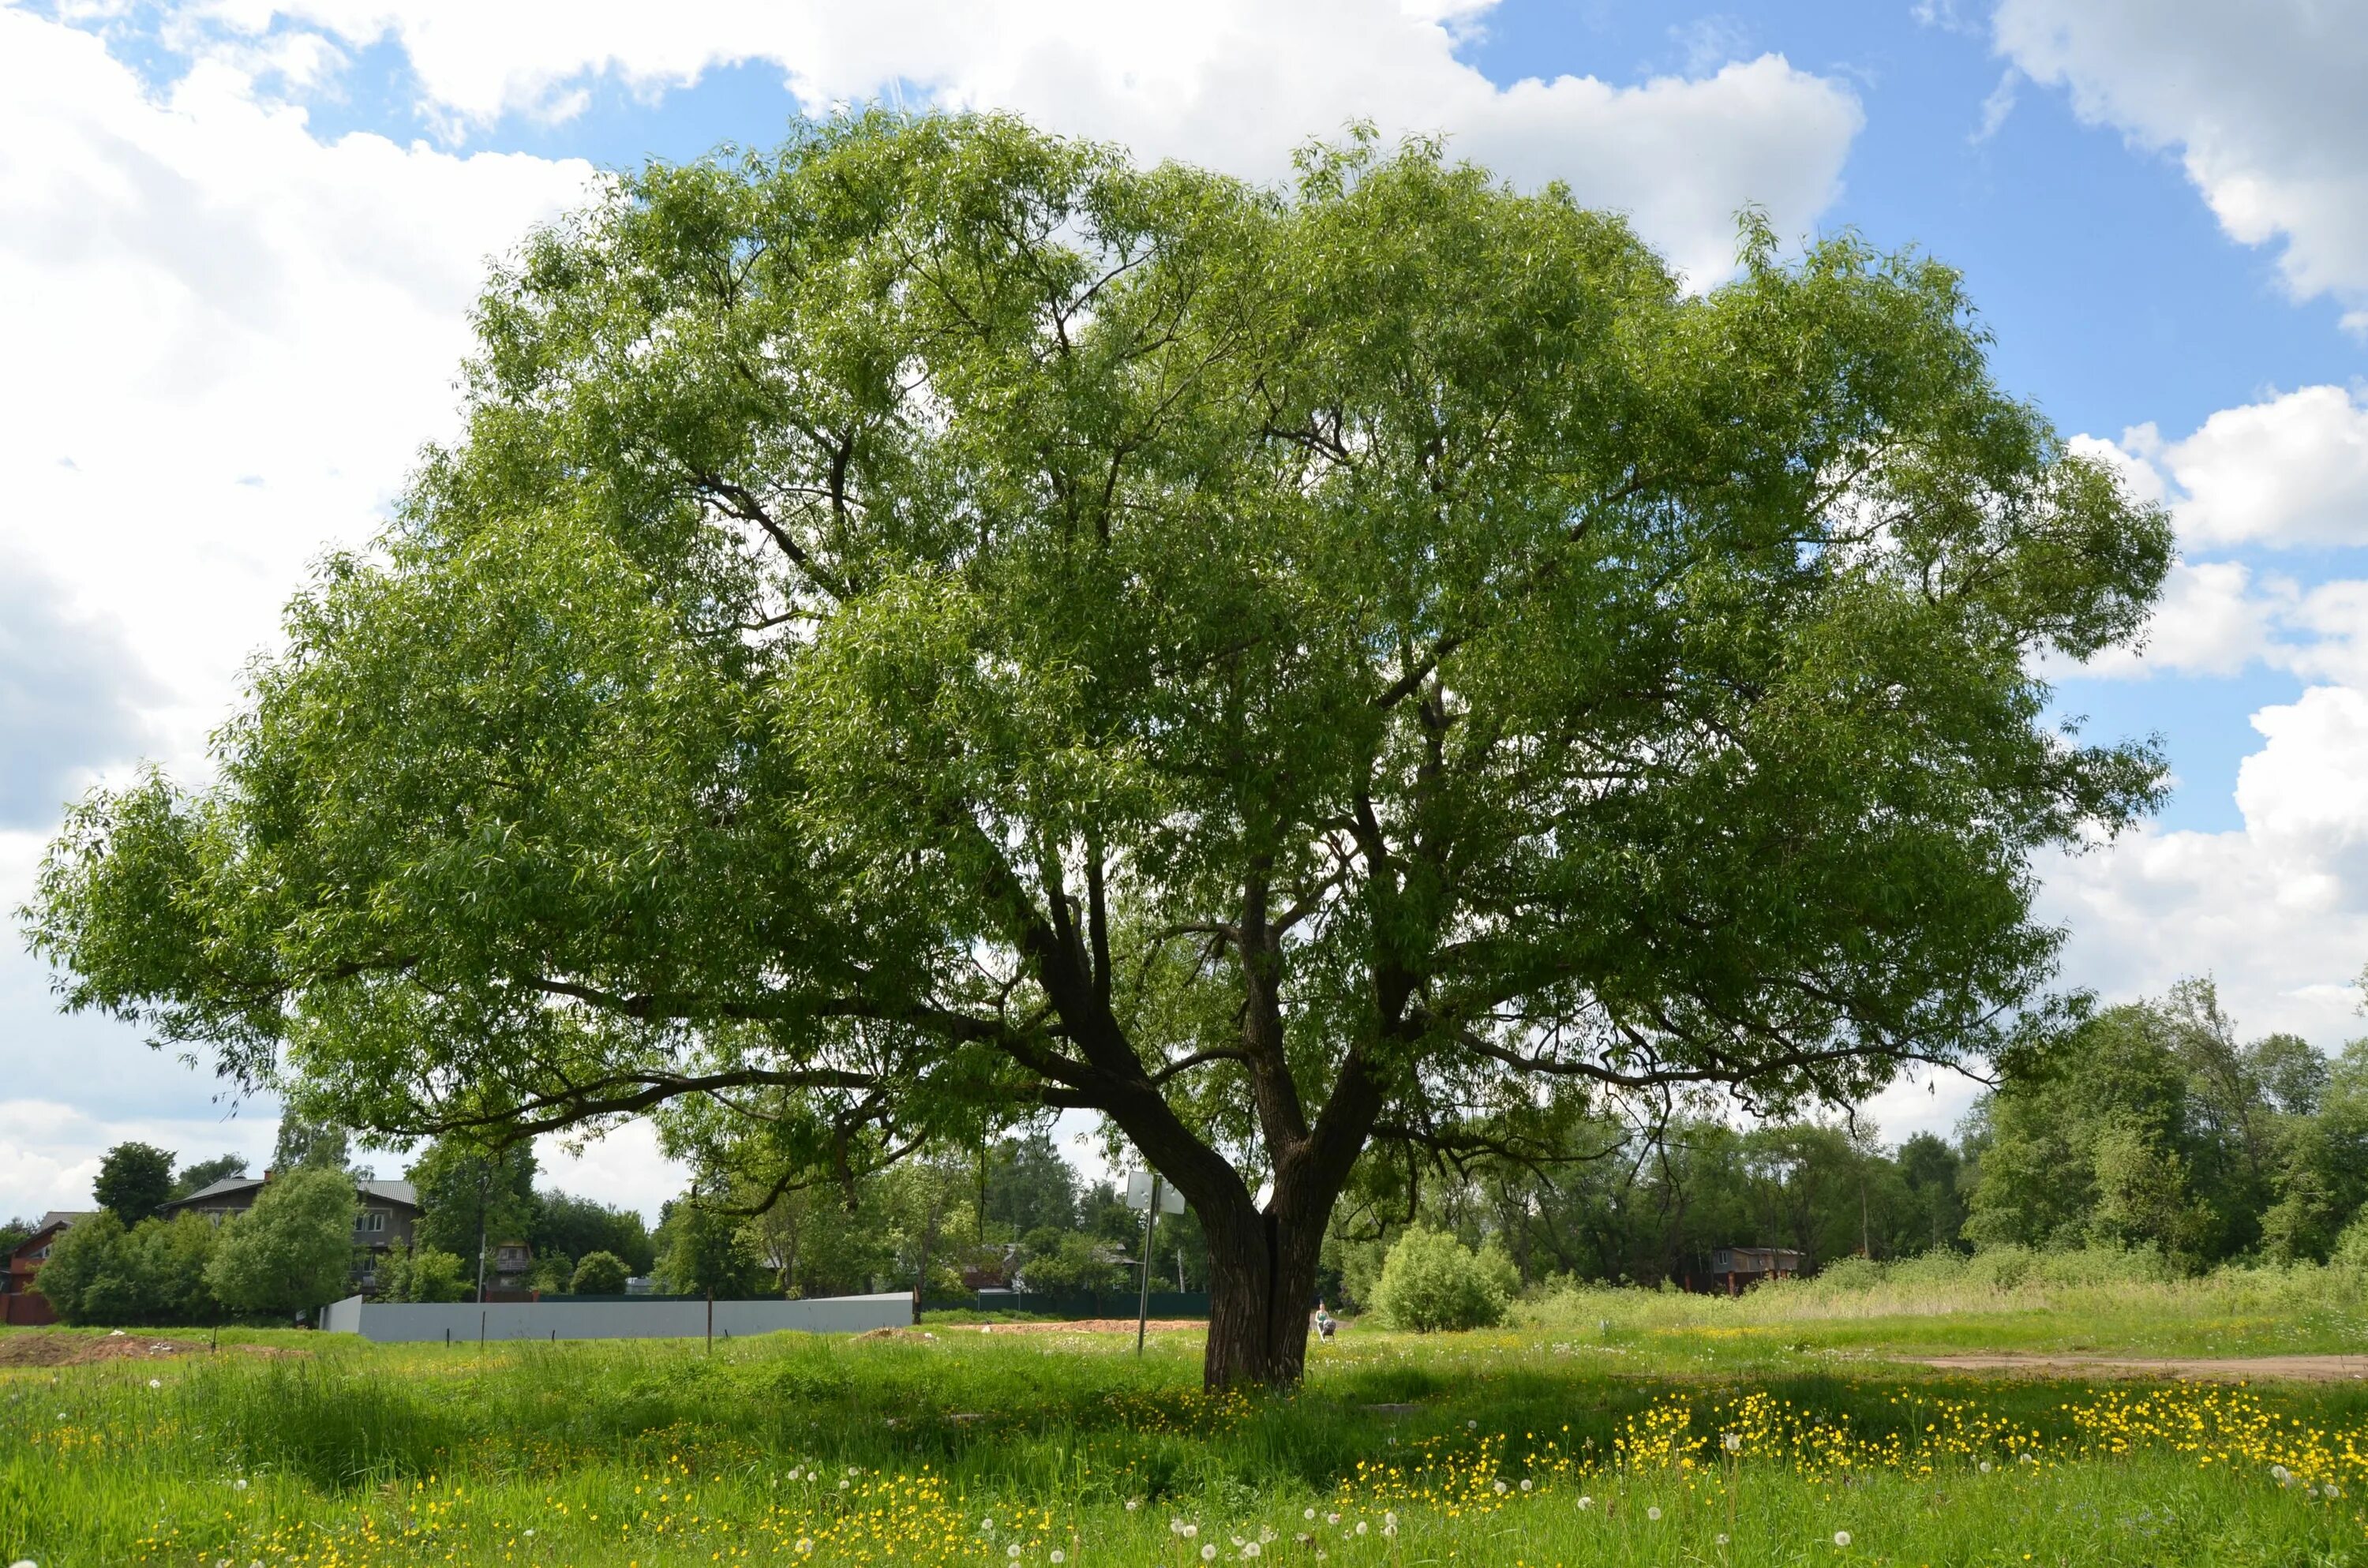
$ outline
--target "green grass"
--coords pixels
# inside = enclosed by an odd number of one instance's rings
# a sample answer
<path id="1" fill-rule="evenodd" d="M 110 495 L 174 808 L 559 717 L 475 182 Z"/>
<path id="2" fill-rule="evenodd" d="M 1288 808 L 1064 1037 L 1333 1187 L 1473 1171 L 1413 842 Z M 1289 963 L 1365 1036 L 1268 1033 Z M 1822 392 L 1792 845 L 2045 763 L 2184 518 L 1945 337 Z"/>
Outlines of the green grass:
<path id="1" fill-rule="evenodd" d="M 0 1371 L 0 1557 L 56 1568 L 140 1563 L 664 1565 L 761 1562 L 1113 1563 L 1235 1562 L 1417 1563 L 2368 1563 L 2368 1382 L 2208 1389 L 1949 1376 L 1877 1355 L 2015 1348 L 2193 1354 L 2362 1348 L 2357 1301 L 2259 1280 L 2199 1290 L 2146 1281 L 1966 1291 L 1948 1300 L 1800 1287 L 1728 1301 L 1594 1290 L 1546 1297 L 1510 1330 L 1417 1339 L 1358 1327 L 1314 1352 L 1307 1388 L 1290 1399 L 1201 1392 L 1196 1334 L 1159 1335 L 1138 1362 L 1129 1335 L 963 1335 L 865 1341 L 784 1336 L 720 1342 L 375 1347 L 337 1336 L 227 1332 L 220 1356 Z"/>

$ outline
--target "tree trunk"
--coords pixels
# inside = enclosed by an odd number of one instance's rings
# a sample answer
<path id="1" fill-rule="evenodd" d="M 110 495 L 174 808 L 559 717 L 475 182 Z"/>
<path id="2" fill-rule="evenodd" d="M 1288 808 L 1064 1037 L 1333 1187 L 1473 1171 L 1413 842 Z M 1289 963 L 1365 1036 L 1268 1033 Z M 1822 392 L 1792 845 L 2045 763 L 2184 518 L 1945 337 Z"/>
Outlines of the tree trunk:
<path id="1" fill-rule="evenodd" d="M 1251 1383 L 1279 1388 L 1295 1386 L 1303 1377 L 1327 1201 L 1312 1215 L 1249 1208 L 1216 1218 L 1201 1215 L 1210 1250 L 1211 1314 L 1204 1364 L 1204 1382 L 1211 1390 Z"/>

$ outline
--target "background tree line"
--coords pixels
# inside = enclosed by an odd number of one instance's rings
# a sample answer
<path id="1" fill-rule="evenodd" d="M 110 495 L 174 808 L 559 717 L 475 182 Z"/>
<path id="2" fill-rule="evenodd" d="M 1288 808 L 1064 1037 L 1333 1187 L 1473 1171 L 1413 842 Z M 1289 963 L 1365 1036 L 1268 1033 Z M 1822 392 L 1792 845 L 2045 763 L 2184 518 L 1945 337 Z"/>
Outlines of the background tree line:
<path id="1" fill-rule="evenodd" d="M 1793 1120 L 1744 1124 L 1707 1110 L 1654 1116 L 1577 1115 L 1530 1135 L 1519 1159 L 1499 1152 L 1429 1165 L 1369 1160 L 1335 1217 L 1326 1249 L 1326 1282 L 1353 1300 L 1370 1300 L 1391 1243 L 1417 1225 L 1501 1249 L 1524 1284 L 1561 1276 L 1585 1280 L 1704 1284 L 1712 1249 L 1729 1244 L 1794 1248 L 1812 1270 L 1850 1255 L 1884 1259 L 2009 1244 L 2053 1251 L 2100 1246 L 2144 1249 L 2191 1273 L 2226 1262 L 2312 1263 L 2368 1249 L 2368 1040 L 2353 1041 L 2333 1059 L 2290 1033 L 2242 1040 L 2209 981 L 2188 981 L 2162 998 L 2108 1008 L 2069 1030 L 1978 1101 L 1952 1141 L 1925 1132 L 1889 1147 L 1844 1122 Z"/>
<path id="2" fill-rule="evenodd" d="M 2309 1263 L 2368 1249 L 2368 1039 L 2330 1057 L 2292 1034 L 2243 1039 L 2205 980 L 2098 1013 L 1985 1096 L 1952 1140 L 1923 1132 L 1890 1146 L 1846 1120 L 1741 1121 L 1706 1107 L 1644 1118 L 1600 1108 L 1525 1127 L 1523 1142 L 1456 1162 L 1368 1157 L 1327 1231 L 1319 1290 L 1334 1305 L 1371 1305 L 1390 1248 L 1412 1229 L 1452 1237 L 1501 1266 L 1507 1290 L 1555 1278 L 1708 1287 L 1711 1251 L 1736 1244 L 1797 1249 L 1811 1271 L 1852 1255 L 1884 1259 L 1998 1245 L 2140 1248 L 2187 1272 L 2227 1262 Z M 454 1139 L 428 1144 L 407 1169 L 424 1205 L 416 1247 L 381 1267 L 381 1294 L 398 1299 L 461 1299 L 472 1290 L 479 1242 L 529 1241 L 541 1290 L 620 1290 L 629 1273 L 679 1293 L 828 1295 L 923 1287 L 927 1295 L 963 1294 L 965 1276 L 1013 1281 L 1048 1296 L 1133 1287 L 1143 1224 L 1110 1185 L 1087 1182 L 1043 1131 L 1023 1131 L 963 1149 L 938 1149 L 849 1183 L 773 1192 L 755 1171 L 712 1171 L 665 1210 L 654 1233 L 637 1214 L 537 1187 L 530 1147 L 493 1154 Z M 168 1152 L 132 1142 L 109 1151 L 96 1188 L 105 1213 L 62 1238 L 42 1283 L 69 1321 L 165 1324 L 290 1311 L 341 1293 L 350 1239 L 353 1167 L 343 1134 L 290 1119 L 274 1159 L 283 1172 L 335 1174 L 306 1206 L 277 1200 L 218 1231 L 199 1217 L 156 1218 L 160 1205 L 245 1167 L 236 1155 L 179 1166 Z M 1205 1290 L 1209 1259 L 1196 1215 L 1163 1219 L 1152 1260 L 1156 1289 Z M 337 1243 L 298 1241 L 306 1223 Z"/>

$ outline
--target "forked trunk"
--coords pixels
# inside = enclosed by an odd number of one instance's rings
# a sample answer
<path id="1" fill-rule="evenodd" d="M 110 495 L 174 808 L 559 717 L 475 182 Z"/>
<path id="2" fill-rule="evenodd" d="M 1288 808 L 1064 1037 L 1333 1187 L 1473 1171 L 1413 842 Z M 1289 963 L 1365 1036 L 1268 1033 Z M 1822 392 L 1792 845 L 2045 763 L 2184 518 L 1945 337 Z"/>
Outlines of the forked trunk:
<path id="1" fill-rule="evenodd" d="M 1279 1388 L 1295 1386 L 1303 1378 L 1324 1225 L 1321 1221 L 1246 1207 L 1213 1222 L 1204 1214 L 1211 1260 L 1211 1312 L 1204 1365 L 1204 1382 L 1211 1390 L 1252 1383 Z"/>

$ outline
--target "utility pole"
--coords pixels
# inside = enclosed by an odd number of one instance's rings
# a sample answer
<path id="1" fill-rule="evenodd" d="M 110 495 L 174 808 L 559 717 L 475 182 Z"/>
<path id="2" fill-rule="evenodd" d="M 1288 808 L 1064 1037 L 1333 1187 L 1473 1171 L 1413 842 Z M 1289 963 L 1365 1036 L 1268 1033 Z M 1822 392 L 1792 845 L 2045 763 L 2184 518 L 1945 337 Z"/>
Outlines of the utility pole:
<path id="1" fill-rule="evenodd" d="M 476 1157 L 480 1166 L 479 1241 L 477 1263 L 476 1293 L 481 1304 L 484 1299 L 487 1240 L 487 1209 L 492 1176 L 491 1164 L 481 1152 Z"/>

